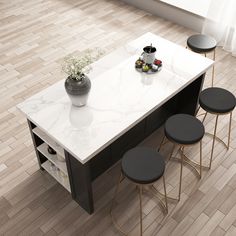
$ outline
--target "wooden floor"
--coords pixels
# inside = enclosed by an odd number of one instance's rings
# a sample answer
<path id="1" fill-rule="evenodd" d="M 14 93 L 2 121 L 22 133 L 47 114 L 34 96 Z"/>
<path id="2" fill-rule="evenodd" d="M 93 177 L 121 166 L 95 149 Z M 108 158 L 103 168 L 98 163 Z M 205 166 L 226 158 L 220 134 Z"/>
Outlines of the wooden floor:
<path id="1" fill-rule="evenodd" d="M 65 78 L 60 69 L 61 59 L 69 53 L 78 53 L 87 48 L 98 46 L 105 49 L 107 53 L 146 32 L 150 31 L 185 47 L 186 38 L 194 32 L 188 29 L 149 14 L 116 0 L 101 0 L 97 1 L 79 0 L 35 0 L 31 1 L 23 0 L 0 0 L 0 180 L 0 235 L 63 235 L 94 235 L 111 236 L 119 234 L 112 225 L 109 215 L 110 202 L 114 192 L 114 184 L 117 180 L 119 172 L 119 165 L 96 180 L 94 184 L 95 208 L 95 214 L 89 215 L 78 206 L 71 198 L 69 194 L 46 173 L 40 172 L 37 163 L 25 117 L 16 108 L 16 104 L 57 81 Z M 218 235 L 236 236 L 236 115 L 234 111 L 232 126 L 232 138 L 230 147 L 228 151 L 220 144 L 216 145 L 212 170 L 203 172 L 203 178 L 199 181 L 189 168 L 184 168 L 183 190 L 181 200 L 178 204 L 169 202 L 169 214 L 163 218 L 162 213 L 155 199 L 144 195 L 143 209 L 144 235 L 171 235 L 175 236 L 210 235 Z M 133 236 L 139 235 L 139 207 L 138 197 L 135 189 L 130 183 L 125 181 L 118 196 L 115 211 L 115 215 L 123 228 Z M 236 58 L 217 47 L 217 57 L 215 82 L 217 86 L 228 89 L 236 94 Z M 172 162 L 168 164 L 166 176 L 168 194 L 175 197 L 178 189 L 179 171 L 179 163 Z M 158 145 L 162 134 L 161 129 L 146 140 L 145 145 L 154 147 Z M 220 121 L 218 134 L 226 140 L 227 132 L 228 117 L 222 117 Z M 208 162 L 211 146 L 211 139 L 204 137 L 204 162 Z M 198 146 L 185 151 L 194 159 L 198 159 Z M 206 120 L 206 130 L 212 131 L 214 123 L 213 117 L 209 116 Z M 206 77 L 205 87 L 210 85 L 211 70 Z M 163 152 L 167 154 L 171 146 L 166 146 Z M 157 183 L 156 187 L 163 189 L 161 184 Z"/>

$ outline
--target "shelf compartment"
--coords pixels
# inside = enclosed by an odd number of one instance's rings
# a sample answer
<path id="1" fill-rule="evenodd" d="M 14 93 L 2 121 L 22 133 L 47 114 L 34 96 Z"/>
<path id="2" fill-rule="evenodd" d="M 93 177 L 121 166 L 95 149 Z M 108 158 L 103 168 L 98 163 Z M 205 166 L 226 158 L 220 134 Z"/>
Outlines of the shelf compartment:
<path id="1" fill-rule="evenodd" d="M 43 168 L 58 182 L 66 189 L 67 189 L 67 191 L 71 192 L 69 181 L 68 177 L 66 178 L 64 178 L 58 174 L 58 172 L 54 170 L 51 170 L 51 165 L 49 160 L 45 162 L 42 165 Z"/>
<path id="2" fill-rule="evenodd" d="M 51 138 L 40 129 L 40 128 L 37 127 L 33 129 L 33 133 L 35 134 L 51 147 L 61 156 L 65 159 L 64 150 L 60 145 L 59 145 Z"/>
<path id="3" fill-rule="evenodd" d="M 62 162 L 57 159 L 57 155 L 59 155 L 58 153 L 54 155 L 53 155 L 49 153 L 48 153 L 47 149 L 48 145 L 47 143 L 45 143 L 41 144 L 41 145 L 37 147 L 37 150 L 41 153 L 50 161 L 65 174 L 68 176 L 67 165 L 66 167 L 66 162 Z"/>

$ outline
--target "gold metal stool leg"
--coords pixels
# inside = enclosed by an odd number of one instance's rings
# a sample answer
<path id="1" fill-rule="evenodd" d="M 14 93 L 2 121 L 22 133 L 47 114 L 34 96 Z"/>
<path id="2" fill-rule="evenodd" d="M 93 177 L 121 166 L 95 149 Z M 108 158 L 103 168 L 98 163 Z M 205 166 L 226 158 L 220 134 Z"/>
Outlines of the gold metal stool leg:
<path id="1" fill-rule="evenodd" d="M 197 115 L 201 107 L 200 106 L 199 104 L 198 107 L 195 112 L 195 115 L 196 117 L 199 116 L 201 115 Z"/>
<path id="2" fill-rule="evenodd" d="M 180 201 L 182 185 L 182 178 L 183 168 L 183 164 L 185 163 L 191 166 L 196 172 L 201 179 L 202 173 L 202 140 L 200 140 L 200 165 L 190 160 L 184 155 L 184 147 L 183 145 L 180 149 L 181 157 L 181 161 L 180 176 L 179 191 L 178 200 Z M 197 170 L 195 166 L 198 166 L 200 168 L 199 173 Z"/>
<path id="3" fill-rule="evenodd" d="M 195 172 L 197 176 L 201 179 L 202 175 L 202 169 L 209 169 L 209 166 L 204 166 L 202 163 L 202 140 L 200 140 L 200 151 L 199 155 L 200 155 L 199 159 L 200 159 L 199 163 L 196 162 L 189 159 L 184 153 L 184 146 L 181 146 L 180 144 L 178 151 L 180 154 L 180 158 L 174 157 L 173 156 L 174 149 L 176 145 L 176 143 L 172 142 L 173 146 L 173 147 L 169 156 L 168 161 L 172 158 L 175 162 L 176 161 L 180 162 L 181 166 L 180 173 L 180 182 L 179 193 L 177 198 L 174 198 L 167 196 L 167 199 L 173 201 L 179 201 L 180 199 L 182 184 L 182 180 L 183 164 L 186 164 L 192 168 Z M 156 190 L 162 197 L 165 197 L 165 195 Z"/>
<path id="4" fill-rule="evenodd" d="M 113 197 L 111 206 L 110 211 L 111 213 L 114 203 L 115 199 L 119 190 L 120 184 L 124 178 L 122 172 L 120 174 L 119 180 L 116 187 L 114 197 Z"/>
<path id="5" fill-rule="evenodd" d="M 186 164 L 192 168 L 200 179 L 201 179 L 202 175 L 202 170 L 205 169 L 209 169 L 209 166 L 204 166 L 202 163 L 202 140 L 198 141 L 200 142 L 200 151 L 199 155 L 200 159 L 199 163 L 198 163 L 194 161 L 193 161 L 187 157 L 184 153 L 182 153 L 183 159 L 183 163 Z M 175 160 L 180 161 L 181 161 L 181 159 L 175 158 Z M 179 151 L 181 155 L 181 151 L 179 149 Z M 199 167 L 199 171 L 198 169 Z"/>
<path id="6" fill-rule="evenodd" d="M 160 144 L 159 148 L 157 150 L 159 153 L 161 149 L 163 145 L 164 145 L 169 141 L 165 142 L 166 136 L 164 135 Z M 168 160 L 167 158 L 167 162 L 170 160 L 173 154 L 175 146 L 174 142 L 173 145 L 173 146 L 170 154 Z"/>
<path id="7" fill-rule="evenodd" d="M 152 183 L 149 187 L 150 191 L 153 195 L 155 197 L 159 200 L 159 202 L 161 205 L 165 213 L 168 214 L 168 200 L 175 201 L 177 201 L 177 199 L 168 197 L 167 195 L 166 188 L 165 178 L 163 174 L 162 178 L 163 180 L 164 194 L 160 192 L 160 191 L 156 189 L 154 185 Z M 164 201 L 161 199 L 164 198 Z"/>
<path id="8" fill-rule="evenodd" d="M 170 201 L 175 202 L 179 200 L 176 198 L 174 198 L 167 196 L 166 192 L 165 194 L 166 190 L 166 186 L 164 186 L 164 190 L 164 194 L 159 191 L 154 187 L 156 186 L 154 186 L 152 184 L 150 189 L 154 196 L 160 200 L 160 203 L 163 208 L 166 212 L 167 215 L 168 211 L 168 206 L 167 202 Z M 165 205 L 163 202 L 161 198 L 164 198 L 165 200 Z"/>
<path id="9" fill-rule="evenodd" d="M 135 184 L 135 185 L 138 190 L 139 194 L 139 202 L 140 210 L 139 208 L 140 218 L 140 235 L 142 236 L 143 234 L 143 230 L 142 207 L 142 200 L 143 190 L 145 189 L 144 186 L 146 186 L 150 187 L 151 192 L 154 196 L 160 200 L 160 203 L 164 210 L 164 213 L 168 214 L 168 205 L 167 200 L 166 187 L 164 175 L 163 176 L 164 194 L 165 200 L 165 204 L 163 201 L 156 193 L 163 195 L 158 191 L 157 191 L 153 185 L 155 183 L 147 184 L 136 184 L 132 181 L 130 179 L 131 183 Z M 115 227 L 118 231 L 124 235 L 128 235 L 128 234 L 124 232 L 118 223 L 116 223 L 116 221 L 114 217 L 112 212 L 115 200 L 119 190 L 120 184 L 124 179 L 124 177 L 121 171 L 120 177 L 115 190 L 115 194 L 112 200 L 110 211 L 110 214 L 112 222 Z"/>
<path id="10" fill-rule="evenodd" d="M 215 71 L 215 67 L 213 64 L 212 71 L 212 84 L 211 84 L 213 88 L 214 84 L 214 77 Z M 216 53 L 216 49 L 214 49 L 213 55 L 213 59 L 215 62 Z"/>
<path id="11" fill-rule="evenodd" d="M 140 185 L 139 188 L 139 193 L 140 207 L 140 235 L 142 236 L 143 235 L 142 231 L 143 233 L 143 229 L 142 214 L 142 185 Z"/>
<path id="12" fill-rule="evenodd" d="M 116 222 L 115 220 L 112 212 L 115 200 L 116 197 L 119 190 L 120 184 L 123 180 L 124 178 L 122 172 L 121 173 L 119 179 L 119 180 L 116 187 L 114 196 L 112 200 L 110 211 L 110 214 L 112 222 L 116 229 L 124 235 L 127 235 Z"/>
<path id="13" fill-rule="evenodd" d="M 217 128 L 218 124 L 218 119 L 219 115 L 223 115 L 218 113 L 213 113 L 216 115 L 216 119 L 215 123 L 214 132 L 213 134 L 206 132 L 205 135 L 208 135 L 213 137 L 211 153 L 209 167 L 207 168 L 211 169 L 212 162 L 214 151 L 215 142 L 216 140 L 223 144 L 226 148 L 227 150 L 229 149 L 231 133 L 232 117 L 232 110 L 230 113 L 229 125 L 228 132 L 228 137 L 227 144 L 220 138 L 216 135 Z M 225 113 L 224 115 L 226 115 Z"/>
<path id="14" fill-rule="evenodd" d="M 168 213 L 168 207 L 167 196 L 166 187 L 165 178 L 163 174 L 163 181 L 164 191 L 165 199 L 166 213 Z"/>
<path id="15" fill-rule="evenodd" d="M 181 192 L 182 184 L 182 176 L 183 166 L 183 162 L 184 156 L 183 155 L 184 147 L 181 147 L 180 152 L 181 150 L 181 164 L 180 173 L 180 177 L 179 190 L 178 201 L 180 201 Z"/>
<path id="16" fill-rule="evenodd" d="M 203 118 L 202 123 L 204 123 L 206 117 L 208 113 L 209 112 L 206 112 Z"/>
<path id="17" fill-rule="evenodd" d="M 164 135 L 160 144 L 159 148 L 157 149 L 158 153 L 161 149 L 162 145 L 164 145 L 165 137 L 165 135 Z"/>
<path id="18" fill-rule="evenodd" d="M 200 179 L 202 176 L 202 140 L 200 140 L 200 172 L 199 170 L 200 174 Z"/>
<path id="19" fill-rule="evenodd" d="M 218 119 L 219 115 L 216 115 L 216 118 L 214 131 L 213 138 L 212 147 L 211 154 L 210 158 L 209 169 L 211 169 L 212 160 L 214 151 L 214 147 L 216 138 L 216 132 L 218 123 Z"/>
<path id="20" fill-rule="evenodd" d="M 169 156 L 168 160 L 169 162 L 172 156 L 176 145 L 175 144 L 174 142 L 173 145 L 171 152 Z"/>
<path id="21" fill-rule="evenodd" d="M 231 110 L 230 117 L 229 125 L 228 136 L 228 140 L 227 149 L 229 149 L 230 142 L 231 132 L 232 118 L 232 112 Z"/>

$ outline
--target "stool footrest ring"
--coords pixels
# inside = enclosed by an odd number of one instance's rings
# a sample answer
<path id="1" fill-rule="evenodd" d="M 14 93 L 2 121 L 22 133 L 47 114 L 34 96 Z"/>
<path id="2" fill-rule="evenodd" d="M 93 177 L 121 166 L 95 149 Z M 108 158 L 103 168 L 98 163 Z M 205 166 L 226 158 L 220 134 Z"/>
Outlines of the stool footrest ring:
<path id="1" fill-rule="evenodd" d="M 162 201 L 160 198 L 161 196 L 161 198 L 165 198 L 165 195 L 159 191 L 152 185 L 151 187 L 150 185 L 151 191 L 152 192 L 154 196 L 158 197 L 159 200 Z M 172 201 L 174 202 L 179 201 L 179 199 L 175 198 L 174 198 L 167 196 L 167 200 Z"/>
<path id="2" fill-rule="evenodd" d="M 164 214 L 168 214 L 168 209 L 165 204 L 164 199 L 165 199 L 165 195 L 164 194 L 160 194 L 158 190 L 156 190 L 156 188 L 152 185 L 148 186 L 148 189 L 146 189 L 144 188 L 145 191 L 149 194 L 153 196 L 159 200 L 158 203 L 160 203 L 161 206 L 164 212 Z M 167 198 L 168 200 L 168 197 Z"/>
<path id="3" fill-rule="evenodd" d="M 215 139 L 219 142 L 223 144 L 228 150 L 229 148 L 229 147 L 222 139 L 215 135 L 215 136 L 213 135 L 215 134 L 212 134 L 208 132 L 207 132 L 204 134 L 210 136 L 214 138 L 215 137 Z"/>
<path id="4" fill-rule="evenodd" d="M 164 213 L 165 215 L 168 214 L 168 207 L 167 200 L 167 196 L 163 194 L 163 198 L 159 196 L 155 193 L 159 192 L 154 188 L 153 183 L 147 184 L 141 184 L 135 183 L 136 187 L 139 192 L 140 204 L 140 227 L 141 225 L 140 234 L 141 236 L 143 235 L 142 230 L 142 192 L 144 189 L 147 190 L 143 187 L 147 187 L 148 188 L 147 192 L 151 193 L 154 197 L 158 198 L 161 208 L 163 208 Z M 113 224 L 118 231 L 123 235 L 127 235 L 129 234 L 123 231 L 121 226 L 117 223 L 115 218 L 113 214 L 113 210 L 114 202 L 118 193 L 120 185 L 120 184 L 125 178 L 121 172 L 120 176 L 119 181 L 116 188 L 114 197 L 113 197 L 110 209 L 110 216 Z M 164 176 L 163 174 L 163 179 L 165 194 L 166 192 L 166 190 Z M 165 204 L 164 202 L 165 199 Z M 164 201 L 163 199 L 164 197 Z"/>
<path id="5" fill-rule="evenodd" d="M 179 149 L 178 148 L 178 152 L 181 153 L 179 154 L 183 156 L 183 163 L 188 165 L 189 166 L 194 170 L 197 175 L 197 177 L 201 178 L 201 175 L 199 170 L 198 169 L 202 167 L 202 169 L 209 169 L 209 166 L 207 166 L 201 165 L 196 162 L 191 160 Z M 173 156 L 169 159 L 176 161 L 181 162 L 181 158 L 173 157 Z"/>
<path id="6" fill-rule="evenodd" d="M 183 153 L 184 161 L 184 163 L 191 165 L 195 167 L 200 168 L 200 164 L 190 159 Z M 204 169 L 208 170 L 209 168 L 209 166 L 201 165 L 202 169 Z"/>
<path id="7" fill-rule="evenodd" d="M 189 160 L 188 162 L 189 158 L 188 160 L 185 158 L 184 157 L 183 164 L 186 164 L 191 167 L 194 171 L 194 172 L 199 179 L 201 178 L 199 170 L 194 166 L 196 165 L 191 164 Z M 174 162 L 175 161 L 181 162 L 181 159 L 180 158 L 173 157 L 171 158 Z"/>

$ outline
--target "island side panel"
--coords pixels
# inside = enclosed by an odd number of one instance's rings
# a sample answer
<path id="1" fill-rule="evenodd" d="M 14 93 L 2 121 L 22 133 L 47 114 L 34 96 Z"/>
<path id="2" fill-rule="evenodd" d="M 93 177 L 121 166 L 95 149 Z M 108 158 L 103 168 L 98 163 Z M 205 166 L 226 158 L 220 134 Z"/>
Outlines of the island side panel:
<path id="1" fill-rule="evenodd" d="M 85 210 L 91 215 L 94 211 L 94 207 L 93 196 L 92 185 L 91 176 L 90 163 L 88 162 L 84 164 L 81 163 L 68 152 L 65 149 L 65 156 L 68 173 L 69 181 L 70 181 L 71 193 L 73 199 Z"/>
<path id="2" fill-rule="evenodd" d="M 205 73 L 204 73 L 190 84 L 178 94 L 178 105 L 177 103 L 178 110 L 177 108 L 177 113 L 186 113 L 195 116 L 199 105 L 199 96 L 202 89 L 205 77 Z"/>
<path id="3" fill-rule="evenodd" d="M 42 166 L 40 165 L 43 163 L 48 160 L 47 159 L 47 158 L 37 150 L 37 147 L 41 145 L 43 142 L 44 141 L 40 139 L 37 135 L 33 133 L 33 129 L 37 126 L 28 119 L 27 120 L 30 132 L 34 147 L 38 162 L 39 166 L 41 170 L 44 170 Z"/>
<path id="4" fill-rule="evenodd" d="M 111 149 L 112 165 L 114 164 L 121 159 L 125 152 L 132 148 L 133 148 L 139 144 L 139 143 L 145 139 L 145 126 L 146 124 L 145 119 L 144 119 L 129 130 L 111 144 Z"/>

